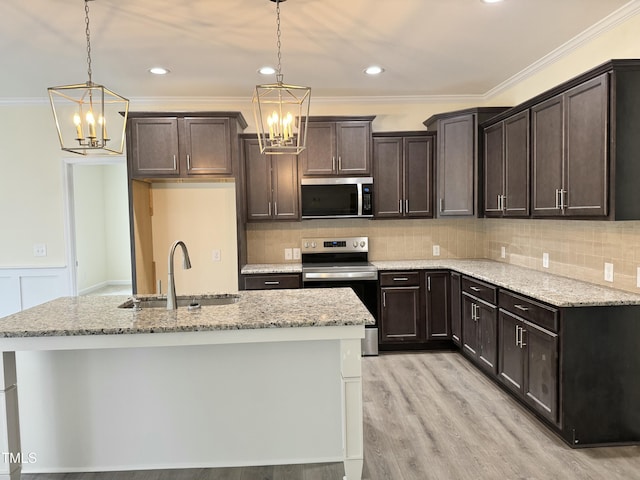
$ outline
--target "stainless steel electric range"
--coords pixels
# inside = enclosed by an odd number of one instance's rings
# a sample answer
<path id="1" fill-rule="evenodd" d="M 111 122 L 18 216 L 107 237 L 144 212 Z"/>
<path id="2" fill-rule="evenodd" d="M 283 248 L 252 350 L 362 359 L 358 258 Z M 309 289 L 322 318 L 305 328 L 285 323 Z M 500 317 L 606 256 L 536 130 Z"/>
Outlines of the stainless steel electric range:
<path id="1" fill-rule="evenodd" d="M 363 343 L 363 355 L 376 355 L 378 351 L 378 330 L 377 326 L 378 310 L 378 277 L 377 268 L 368 261 L 369 237 L 341 237 L 339 238 L 307 238 L 302 240 L 301 255 L 303 288 L 312 288 L 351 287 L 376 320 L 376 324 L 366 328 Z"/>

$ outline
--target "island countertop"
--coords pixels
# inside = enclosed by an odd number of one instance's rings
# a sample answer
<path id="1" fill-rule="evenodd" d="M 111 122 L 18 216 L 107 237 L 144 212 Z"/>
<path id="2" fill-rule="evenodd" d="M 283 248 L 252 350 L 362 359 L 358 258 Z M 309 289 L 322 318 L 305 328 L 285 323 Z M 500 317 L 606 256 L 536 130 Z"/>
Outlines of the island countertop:
<path id="1" fill-rule="evenodd" d="M 23 337 L 132 334 L 278 328 L 359 325 L 371 325 L 375 320 L 350 288 L 326 289 L 262 290 L 238 292 L 238 302 L 226 305 L 204 306 L 198 310 L 189 310 L 185 307 L 170 311 L 160 308 L 150 308 L 139 311 L 117 307 L 131 297 L 121 296 L 93 296 L 63 297 L 0 319 L 0 338 Z"/>

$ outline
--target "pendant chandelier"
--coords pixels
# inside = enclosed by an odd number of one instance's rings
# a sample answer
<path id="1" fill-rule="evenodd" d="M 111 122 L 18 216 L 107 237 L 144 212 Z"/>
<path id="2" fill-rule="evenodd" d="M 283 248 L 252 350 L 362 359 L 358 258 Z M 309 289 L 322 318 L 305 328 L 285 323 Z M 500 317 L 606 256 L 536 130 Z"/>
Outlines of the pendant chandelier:
<path id="1" fill-rule="evenodd" d="M 275 84 L 257 85 L 252 99 L 254 115 L 261 153 L 268 154 L 299 154 L 305 149 L 307 125 L 309 116 L 311 87 L 284 84 L 281 69 L 281 41 L 280 18 L 280 5 L 284 0 L 269 0 L 276 3 L 277 29 L 277 56 L 278 60 Z"/>
<path id="2" fill-rule="evenodd" d="M 85 29 L 87 49 L 87 66 L 88 80 L 85 84 L 67 85 L 47 88 L 53 112 L 59 139 L 62 150 L 83 155 L 92 154 L 122 154 L 125 140 L 125 129 L 129 105 L 129 100 L 92 81 L 90 32 L 89 25 L 89 0 L 84 0 L 85 6 Z"/>

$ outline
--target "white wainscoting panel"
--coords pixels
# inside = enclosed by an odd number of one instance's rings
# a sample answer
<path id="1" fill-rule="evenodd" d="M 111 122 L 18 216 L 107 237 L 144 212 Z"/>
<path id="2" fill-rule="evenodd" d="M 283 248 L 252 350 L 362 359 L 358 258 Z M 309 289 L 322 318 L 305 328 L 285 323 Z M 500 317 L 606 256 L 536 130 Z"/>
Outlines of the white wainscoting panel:
<path id="1" fill-rule="evenodd" d="M 46 267 L 0 268 L 0 318 L 34 306 L 62 296 L 71 295 L 70 290 L 68 267 Z"/>

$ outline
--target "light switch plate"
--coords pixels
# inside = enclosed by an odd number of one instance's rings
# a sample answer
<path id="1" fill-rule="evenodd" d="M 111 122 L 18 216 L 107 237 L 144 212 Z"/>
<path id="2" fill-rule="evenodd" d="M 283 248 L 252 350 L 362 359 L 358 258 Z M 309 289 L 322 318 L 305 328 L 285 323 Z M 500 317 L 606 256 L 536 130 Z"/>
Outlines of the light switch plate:
<path id="1" fill-rule="evenodd" d="M 614 267 L 612 263 L 609 263 L 605 262 L 604 267 L 604 280 L 609 282 L 613 282 L 614 280 Z"/>
<path id="2" fill-rule="evenodd" d="M 506 258 L 506 248 L 507 247 L 503 246 L 501 248 L 501 258 Z"/>
<path id="3" fill-rule="evenodd" d="M 543 264 L 543 268 L 549 268 L 549 254 L 545 252 L 544 254 L 543 252 L 543 258 L 542 262 Z"/>
<path id="4" fill-rule="evenodd" d="M 301 257 L 301 249 L 299 248 L 294 248 L 293 251 L 293 259 L 295 260 L 299 260 Z"/>
<path id="5" fill-rule="evenodd" d="M 285 248 L 284 250 L 284 254 L 285 260 L 292 260 L 292 249 L 290 248 Z"/>
<path id="6" fill-rule="evenodd" d="M 440 256 L 440 246 L 438 245 L 433 245 L 433 256 Z"/>

